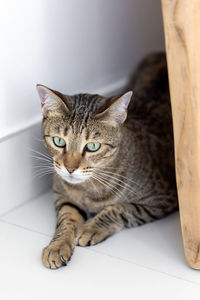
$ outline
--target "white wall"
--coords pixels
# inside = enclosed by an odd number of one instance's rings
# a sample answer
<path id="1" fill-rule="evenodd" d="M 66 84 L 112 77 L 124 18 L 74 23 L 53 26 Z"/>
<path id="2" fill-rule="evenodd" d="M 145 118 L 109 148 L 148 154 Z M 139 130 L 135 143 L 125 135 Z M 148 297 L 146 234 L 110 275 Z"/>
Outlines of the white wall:
<path id="1" fill-rule="evenodd" d="M 0 139 L 39 120 L 41 116 L 39 100 L 35 91 L 35 83 L 41 83 L 66 93 L 72 93 L 88 91 L 94 92 L 110 84 L 117 82 L 123 82 L 132 71 L 133 67 L 144 54 L 150 51 L 163 48 L 163 41 L 162 22 L 160 6 L 160 0 L 25 0 L 1 0 L 0 4 L 1 52 L 1 79 L 0 102 L 1 106 L 0 115 Z"/>
<path id="2" fill-rule="evenodd" d="M 38 155 L 31 152 L 29 148 L 37 149 L 40 153 L 44 151 L 42 146 L 40 128 L 41 115 L 39 98 L 35 89 L 35 84 L 40 83 L 69 94 L 80 92 L 114 93 L 124 87 L 131 72 L 143 55 L 151 51 L 164 48 L 160 0 L 0 0 L 0 76 L 0 170 L 0 189 L 1 193 L 0 210 L 0 215 L 45 191 L 51 184 L 48 177 L 34 177 L 36 163 L 32 156 Z"/>
<path id="3" fill-rule="evenodd" d="M 52 186 L 51 181 L 51 176 L 43 176 L 43 170 L 41 170 L 41 165 L 47 165 L 44 160 L 36 159 L 36 157 L 42 157 L 34 151 L 45 153 L 45 152 L 40 131 L 41 124 L 38 124 L 0 143 L 0 194 L 1 192 L 0 200 L 0 216 L 15 207 L 25 202 L 34 198 L 43 193 Z"/>

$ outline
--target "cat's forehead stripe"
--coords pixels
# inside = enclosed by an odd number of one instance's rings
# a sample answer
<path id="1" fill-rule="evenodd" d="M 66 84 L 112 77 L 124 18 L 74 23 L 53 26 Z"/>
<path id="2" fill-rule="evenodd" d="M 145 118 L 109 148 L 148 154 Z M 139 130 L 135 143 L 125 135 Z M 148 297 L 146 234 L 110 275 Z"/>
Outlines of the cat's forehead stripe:
<path id="1" fill-rule="evenodd" d="M 73 110 L 75 113 L 76 114 L 83 115 L 93 113 L 96 109 L 98 105 L 96 104 L 101 104 L 102 97 L 98 95 L 80 94 L 79 95 L 75 95 L 73 101 L 74 101 Z"/>
<path id="2" fill-rule="evenodd" d="M 75 95 L 73 100 L 71 99 L 74 103 L 73 104 L 73 109 L 71 112 L 70 121 L 70 125 L 74 134 L 82 134 L 83 131 L 86 126 L 87 128 L 87 124 L 90 117 L 96 110 L 97 107 L 101 105 L 101 100 L 103 99 L 102 97 L 98 95 L 80 94 L 79 95 Z"/>

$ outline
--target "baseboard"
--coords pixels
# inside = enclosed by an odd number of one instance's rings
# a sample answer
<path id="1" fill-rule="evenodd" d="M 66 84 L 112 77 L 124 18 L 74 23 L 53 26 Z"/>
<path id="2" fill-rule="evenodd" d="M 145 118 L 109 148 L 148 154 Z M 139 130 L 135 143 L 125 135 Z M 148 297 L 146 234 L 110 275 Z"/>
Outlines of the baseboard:
<path id="1" fill-rule="evenodd" d="M 47 154 L 43 143 L 41 131 L 41 115 L 35 117 L 35 119 L 31 120 L 22 126 L 9 131 L 2 136 L 0 138 L 1 175 L 0 182 L 1 197 L 0 206 L 0 216 L 15 208 L 47 191 L 52 186 L 52 179 L 51 175 L 40 177 L 34 175 L 38 163 L 39 166 L 39 161 L 33 157 L 39 155 L 33 152 L 37 151 L 43 154 Z M 91 93 L 98 93 L 104 95 L 118 94 L 127 84 L 127 78 L 123 78 L 115 82 L 95 91 L 91 91 Z"/>

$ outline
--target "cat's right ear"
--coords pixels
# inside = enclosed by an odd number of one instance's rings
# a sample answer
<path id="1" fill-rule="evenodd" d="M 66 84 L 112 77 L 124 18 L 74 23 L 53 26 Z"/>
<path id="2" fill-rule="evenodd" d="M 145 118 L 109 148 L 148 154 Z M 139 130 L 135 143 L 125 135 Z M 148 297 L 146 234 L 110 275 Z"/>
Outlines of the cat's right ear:
<path id="1" fill-rule="evenodd" d="M 124 94 L 113 103 L 104 111 L 96 115 L 96 118 L 100 120 L 102 120 L 102 122 L 108 122 L 113 124 L 114 126 L 123 124 L 126 119 L 127 115 L 127 109 L 131 99 L 133 93 L 131 92 L 133 91 L 130 91 Z"/>
<path id="2" fill-rule="evenodd" d="M 50 114 L 52 115 L 59 114 L 65 112 L 65 113 L 70 111 L 68 109 L 67 107 L 61 98 L 54 92 L 45 86 L 38 84 L 37 83 L 36 87 L 40 97 L 41 101 L 42 112 L 44 117 L 48 117 L 46 116 Z"/>

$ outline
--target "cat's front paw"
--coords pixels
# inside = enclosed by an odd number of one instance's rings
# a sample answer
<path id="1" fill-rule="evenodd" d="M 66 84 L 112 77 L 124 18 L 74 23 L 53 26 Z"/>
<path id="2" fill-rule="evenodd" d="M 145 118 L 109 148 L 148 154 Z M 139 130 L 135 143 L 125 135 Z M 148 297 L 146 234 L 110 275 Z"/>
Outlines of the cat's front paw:
<path id="1" fill-rule="evenodd" d="M 73 249 L 69 242 L 61 241 L 63 242 L 56 241 L 58 242 L 55 241 L 43 249 L 42 256 L 42 260 L 44 265 L 48 268 L 52 269 L 56 269 L 62 266 L 66 266 L 68 261 L 70 260 L 73 253 Z"/>
<path id="2" fill-rule="evenodd" d="M 104 240 L 109 236 L 110 236 L 109 232 L 104 228 L 101 228 L 94 223 L 89 220 L 89 221 L 85 223 L 78 226 L 77 231 L 77 245 L 82 246 L 88 246 L 97 244 Z"/>

